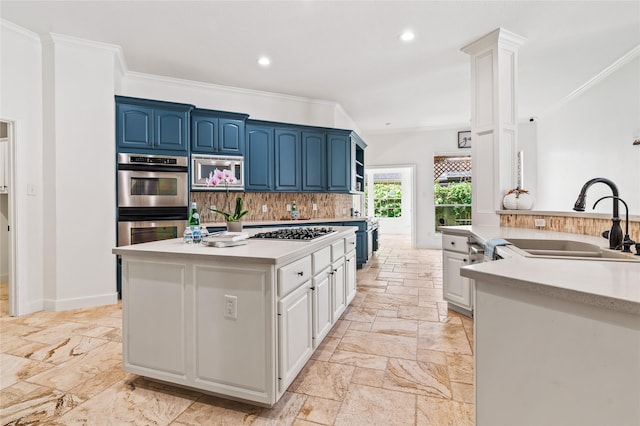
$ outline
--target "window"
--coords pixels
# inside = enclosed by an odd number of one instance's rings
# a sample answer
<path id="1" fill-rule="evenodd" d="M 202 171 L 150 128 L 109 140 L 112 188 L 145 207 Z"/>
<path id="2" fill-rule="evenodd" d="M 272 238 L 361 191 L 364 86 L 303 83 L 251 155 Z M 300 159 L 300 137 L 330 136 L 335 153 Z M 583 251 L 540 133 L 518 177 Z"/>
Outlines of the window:
<path id="1" fill-rule="evenodd" d="M 383 173 L 375 172 L 373 182 L 373 195 L 374 217 L 385 218 L 393 218 L 402 217 L 402 177 L 400 173 Z M 366 193 L 365 200 L 369 201 L 368 193 Z M 367 192 L 371 186 L 365 185 Z"/>
<path id="2" fill-rule="evenodd" d="M 466 225 L 471 224 L 471 156 L 464 156 L 457 155 L 453 156 L 434 156 L 434 193 L 435 215 L 435 227 L 446 225 Z"/>

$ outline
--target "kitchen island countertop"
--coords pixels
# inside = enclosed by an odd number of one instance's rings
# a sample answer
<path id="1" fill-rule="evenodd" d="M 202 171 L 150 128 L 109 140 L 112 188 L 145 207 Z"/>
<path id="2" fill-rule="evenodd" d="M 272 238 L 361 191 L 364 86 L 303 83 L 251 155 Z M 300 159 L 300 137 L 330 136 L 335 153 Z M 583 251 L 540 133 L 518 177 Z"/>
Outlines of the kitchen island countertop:
<path id="1" fill-rule="evenodd" d="M 309 218 L 307 219 L 303 218 L 294 220 L 290 219 L 286 220 L 272 220 L 250 221 L 243 221 L 243 225 L 252 227 L 257 226 L 292 225 L 297 225 L 304 226 L 316 224 L 333 223 L 339 223 L 356 222 L 369 221 L 378 222 L 377 218 L 358 216 L 346 216 L 344 217 L 322 218 Z M 224 222 L 208 222 L 201 224 L 207 227 L 224 227 L 226 226 Z"/>
<path id="2" fill-rule="evenodd" d="M 469 278 L 490 280 L 504 285 L 525 287 L 532 291 L 578 301 L 587 304 L 640 315 L 640 262 L 607 260 L 560 259 L 523 257 L 507 246 L 495 248 L 505 259 L 468 266 L 461 269 L 461 275 Z M 562 239 L 592 243 L 606 248 L 607 243 L 605 239 L 598 237 L 542 230 L 488 226 L 461 226 L 457 227 L 441 227 L 444 232 L 459 235 L 472 236 L 484 244 L 492 238 L 521 238 Z"/>
<path id="3" fill-rule="evenodd" d="M 353 233 L 358 228 L 346 226 L 337 226 L 333 228 L 338 232 L 311 240 L 286 240 L 264 239 L 249 239 L 247 244 L 233 247 L 216 248 L 200 244 L 184 244 L 181 238 L 158 241 L 113 248 L 112 253 L 118 255 L 163 255 L 169 257 L 175 256 L 208 259 L 217 259 L 233 261 L 248 261 L 278 265 L 307 253 L 311 253 L 326 244 L 328 240 L 337 240 Z M 260 228 L 243 230 L 251 236 L 265 230 Z"/>

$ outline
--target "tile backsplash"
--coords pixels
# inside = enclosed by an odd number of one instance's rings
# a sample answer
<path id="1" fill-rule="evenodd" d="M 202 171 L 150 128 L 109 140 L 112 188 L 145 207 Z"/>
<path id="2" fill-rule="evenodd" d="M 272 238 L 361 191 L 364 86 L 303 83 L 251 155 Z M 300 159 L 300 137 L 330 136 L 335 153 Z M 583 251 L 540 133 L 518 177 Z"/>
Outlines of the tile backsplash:
<path id="1" fill-rule="evenodd" d="M 286 210 L 286 206 L 296 201 L 300 219 L 351 217 L 351 208 L 357 210 L 361 209 L 363 194 L 313 193 L 256 192 L 231 192 L 227 195 L 225 191 L 215 192 L 209 191 L 207 192 L 191 192 L 191 201 L 196 202 L 201 216 L 201 223 L 224 222 L 223 217 L 210 211 L 208 207 L 215 205 L 217 209 L 227 211 L 235 207 L 235 199 L 239 196 L 243 198 L 244 204 L 244 209 L 250 212 L 242 219 L 247 222 L 254 221 L 283 220 L 290 219 L 290 212 Z M 267 212 L 262 211 L 262 205 L 267 205 Z M 312 210 L 313 204 L 317 205 L 317 211 Z"/>
<path id="2" fill-rule="evenodd" d="M 612 224 L 611 219 L 605 219 L 585 217 L 576 217 L 572 214 L 568 216 L 530 213 L 524 212 L 520 213 L 502 213 L 500 217 L 500 225 L 506 227 L 528 228 L 533 229 L 540 229 L 586 235 L 599 236 L 605 230 L 610 229 Z M 632 239 L 636 236 L 640 236 L 640 221 L 629 220 L 629 233 Z M 545 219 L 545 226 L 542 228 L 535 227 L 535 219 Z M 624 233 L 625 227 L 624 218 L 620 223 Z"/>

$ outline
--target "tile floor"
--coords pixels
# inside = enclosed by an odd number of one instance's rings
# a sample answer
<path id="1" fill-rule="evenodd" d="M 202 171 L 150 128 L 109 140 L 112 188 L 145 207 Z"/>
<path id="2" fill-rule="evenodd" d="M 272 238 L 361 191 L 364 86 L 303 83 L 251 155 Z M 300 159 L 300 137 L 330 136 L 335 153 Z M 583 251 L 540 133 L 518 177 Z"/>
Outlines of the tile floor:
<path id="1" fill-rule="evenodd" d="M 103 425 L 348 425 L 473 425 L 473 321 L 446 309 L 442 296 L 441 251 L 412 249 L 406 236 L 381 236 L 381 248 L 357 275 L 358 295 L 277 405 L 269 409 L 231 401 L 155 382 L 123 371 L 121 367 L 121 305 L 116 305 L 62 312 L 40 312 L 16 318 L 7 316 L 7 287 L 0 287 L 0 424 Z"/>

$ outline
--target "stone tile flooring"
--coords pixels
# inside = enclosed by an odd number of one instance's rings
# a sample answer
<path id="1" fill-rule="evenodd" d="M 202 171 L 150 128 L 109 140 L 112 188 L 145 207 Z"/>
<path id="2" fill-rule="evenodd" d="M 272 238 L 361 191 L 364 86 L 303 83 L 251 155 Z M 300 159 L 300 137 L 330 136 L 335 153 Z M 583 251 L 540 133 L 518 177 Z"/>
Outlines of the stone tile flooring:
<path id="1" fill-rule="evenodd" d="M 123 371 L 121 367 L 121 304 L 63 312 L 40 312 L 16 318 L 7 317 L 7 287 L 0 287 L 0 424 L 104 425 L 139 424 L 152 425 L 473 425 L 473 321 L 446 309 L 442 296 L 441 250 L 410 249 L 409 241 L 405 236 L 382 235 L 380 249 L 366 266 L 357 273 L 358 295 L 277 405 L 269 409 L 231 401 L 152 381 Z"/>

